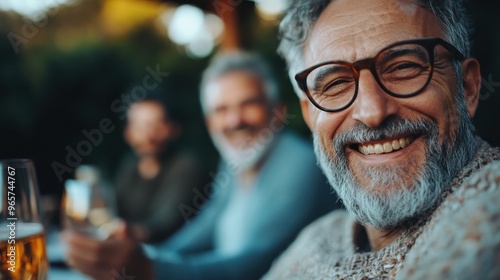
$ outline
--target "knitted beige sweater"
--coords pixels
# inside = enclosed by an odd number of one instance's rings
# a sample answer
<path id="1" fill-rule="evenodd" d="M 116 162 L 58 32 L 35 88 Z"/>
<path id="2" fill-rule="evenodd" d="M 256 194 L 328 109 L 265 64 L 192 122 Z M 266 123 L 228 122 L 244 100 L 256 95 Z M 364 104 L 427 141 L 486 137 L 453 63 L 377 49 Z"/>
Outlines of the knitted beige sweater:
<path id="1" fill-rule="evenodd" d="M 264 279 L 438 279 L 448 280 L 469 279 L 500 279 L 500 149 L 491 147 L 478 139 L 476 156 L 452 182 L 452 189 L 444 195 L 440 204 L 429 216 L 423 217 L 413 226 L 400 233 L 393 242 L 380 250 L 362 253 L 357 251 L 354 241 L 355 229 L 361 227 L 352 216 L 342 210 L 333 212 L 321 218 L 305 229 L 295 241 L 274 264 Z"/>

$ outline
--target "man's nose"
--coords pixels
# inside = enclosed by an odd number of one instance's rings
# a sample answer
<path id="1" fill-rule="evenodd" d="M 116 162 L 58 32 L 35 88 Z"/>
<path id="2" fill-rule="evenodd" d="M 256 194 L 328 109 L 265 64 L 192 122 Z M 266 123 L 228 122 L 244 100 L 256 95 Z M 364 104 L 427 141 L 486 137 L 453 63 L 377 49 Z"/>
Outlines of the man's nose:
<path id="1" fill-rule="evenodd" d="M 237 108 L 233 108 L 227 112 L 226 118 L 226 125 L 230 128 L 234 128 L 238 127 L 242 124 L 243 120 L 243 114 L 241 109 Z"/>
<path id="2" fill-rule="evenodd" d="M 370 71 L 366 70 L 361 71 L 359 79 L 358 94 L 353 105 L 353 109 L 352 118 L 361 122 L 370 127 L 377 127 L 384 122 L 386 118 L 397 113 L 399 109 L 399 106 L 396 100 L 385 92 L 379 85 Z"/>

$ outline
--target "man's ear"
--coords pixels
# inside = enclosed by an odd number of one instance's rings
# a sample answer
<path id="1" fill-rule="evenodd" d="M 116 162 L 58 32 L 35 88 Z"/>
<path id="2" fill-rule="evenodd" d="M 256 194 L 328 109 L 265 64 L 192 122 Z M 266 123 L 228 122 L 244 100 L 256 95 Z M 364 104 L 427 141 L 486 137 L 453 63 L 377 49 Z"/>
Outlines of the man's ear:
<path id="1" fill-rule="evenodd" d="M 311 121 L 310 116 L 310 101 L 305 98 L 301 99 L 300 98 L 300 103 L 301 107 L 302 115 L 305 122 L 311 131 L 312 131 Z"/>
<path id="2" fill-rule="evenodd" d="M 463 80 L 464 94 L 470 116 L 474 118 L 478 104 L 480 94 L 481 86 L 481 81 L 480 64 L 475 58 L 469 58 L 462 62 Z"/>

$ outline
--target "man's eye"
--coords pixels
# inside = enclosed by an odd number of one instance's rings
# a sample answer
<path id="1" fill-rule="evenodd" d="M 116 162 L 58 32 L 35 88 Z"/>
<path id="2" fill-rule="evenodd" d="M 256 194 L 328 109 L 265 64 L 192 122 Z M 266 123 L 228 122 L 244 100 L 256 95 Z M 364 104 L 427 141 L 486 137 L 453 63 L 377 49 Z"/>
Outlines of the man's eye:
<path id="1" fill-rule="evenodd" d="M 217 115 L 221 115 L 225 113 L 226 111 L 227 113 L 227 108 L 225 107 L 216 107 L 215 109 L 214 107 L 213 113 Z"/>
<path id="2" fill-rule="evenodd" d="M 401 63 L 395 66 L 391 71 L 399 71 L 411 69 L 421 69 L 424 67 L 420 64 L 409 62 L 407 63 Z"/>
<path id="3" fill-rule="evenodd" d="M 341 91 L 352 84 L 352 79 L 344 78 L 339 78 L 330 82 L 323 87 L 322 92 L 325 94 L 334 94 L 337 92 Z"/>
<path id="4" fill-rule="evenodd" d="M 428 72 L 428 66 L 419 63 L 413 62 L 402 62 L 400 63 L 396 63 L 389 66 L 381 73 L 381 78 L 386 79 L 411 79 L 419 76 L 423 74 Z"/>

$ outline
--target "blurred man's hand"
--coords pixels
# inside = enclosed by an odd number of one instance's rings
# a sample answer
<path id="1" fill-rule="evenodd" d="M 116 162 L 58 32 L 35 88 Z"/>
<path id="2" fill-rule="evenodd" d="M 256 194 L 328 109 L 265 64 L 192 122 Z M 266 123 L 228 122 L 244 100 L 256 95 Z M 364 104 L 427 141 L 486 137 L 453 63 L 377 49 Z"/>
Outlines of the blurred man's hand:
<path id="1" fill-rule="evenodd" d="M 151 261 L 145 255 L 139 242 L 133 236 L 129 226 L 124 223 L 122 223 L 111 237 L 103 241 L 95 239 L 91 237 L 66 230 L 63 234 L 63 238 L 67 244 L 66 261 L 69 266 L 95 279 L 101 279 L 105 280 L 114 279 L 125 279 L 135 276 L 135 279 L 153 279 L 153 269 Z"/>

